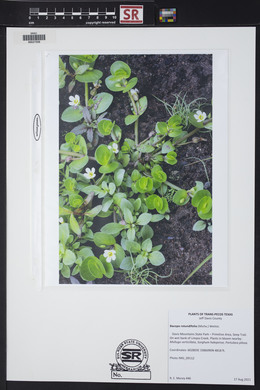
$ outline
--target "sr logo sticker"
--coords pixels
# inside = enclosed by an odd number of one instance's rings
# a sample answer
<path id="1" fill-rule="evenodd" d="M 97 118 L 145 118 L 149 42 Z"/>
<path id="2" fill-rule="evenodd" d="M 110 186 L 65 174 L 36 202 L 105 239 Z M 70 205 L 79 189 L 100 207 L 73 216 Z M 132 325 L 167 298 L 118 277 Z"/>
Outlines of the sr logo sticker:
<path id="1" fill-rule="evenodd" d="M 111 366 L 111 379 L 136 379 L 151 380 L 151 375 L 150 366 L 147 364 L 149 355 L 146 346 L 141 342 L 135 339 L 128 339 L 124 341 L 117 347 L 115 355 L 117 363 L 110 364 Z"/>

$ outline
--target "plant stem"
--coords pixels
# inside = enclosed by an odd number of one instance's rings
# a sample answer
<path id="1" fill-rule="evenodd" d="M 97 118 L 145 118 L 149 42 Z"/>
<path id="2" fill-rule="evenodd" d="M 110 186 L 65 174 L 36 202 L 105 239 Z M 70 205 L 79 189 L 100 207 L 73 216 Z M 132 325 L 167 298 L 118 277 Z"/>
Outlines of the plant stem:
<path id="1" fill-rule="evenodd" d="M 188 138 L 193 135 L 200 130 L 201 130 L 200 128 L 196 128 L 189 133 L 178 140 L 172 145 L 177 145 L 181 143 Z"/>
<path id="2" fill-rule="evenodd" d="M 97 180 L 96 185 L 99 185 L 103 180 L 106 174 L 104 172 L 101 177 Z"/>
<path id="3" fill-rule="evenodd" d="M 186 164 L 185 167 L 188 166 L 196 164 L 200 162 L 207 161 L 207 160 L 211 160 L 213 158 L 211 157 L 203 159 L 202 159 L 198 161 L 196 161 L 192 163 Z"/>
<path id="4" fill-rule="evenodd" d="M 170 187 L 176 190 L 181 190 L 181 188 L 173 184 L 168 181 L 166 181 L 163 183 Z"/>
<path id="5" fill-rule="evenodd" d="M 130 91 L 128 91 L 128 94 L 130 99 L 133 106 L 134 112 L 137 116 L 138 114 L 138 112 L 136 104 Z"/>
<path id="6" fill-rule="evenodd" d="M 87 108 L 88 105 L 88 83 L 85 83 L 85 104 Z"/>
<path id="7" fill-rule="evenodd" d="M 81 158 L 85 156 L 79 153 L 67 151 L 59 150 L 59 154 L 67 155 L 68 156 Z"/>
<path id="8" fill-rule="evenodd" d="M 138 118 L 135 122 L 134 126 L 135 138 L 135 143 L 137 147 L 138 144 Z"/>
<path id="9" fill-rule="evenodd" d="M 151 146 L 156 146 L 158 144 L 168 136 L 168 133 L 166 134 L 162 137 L 156 142 Z"/>

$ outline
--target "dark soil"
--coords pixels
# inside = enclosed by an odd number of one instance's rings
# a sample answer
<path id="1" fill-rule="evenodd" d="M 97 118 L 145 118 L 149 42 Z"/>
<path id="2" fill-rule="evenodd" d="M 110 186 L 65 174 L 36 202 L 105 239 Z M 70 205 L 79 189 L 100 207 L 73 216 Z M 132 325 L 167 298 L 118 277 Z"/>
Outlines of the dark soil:
<path id="1" fill-rule="evenodd" d="M 132 70 L 132 77 L 138 77 L 137 87 L 140 92 L 140 96 L 148 96 L 148 108 L 139 121 L 139 136 L 141 140 L 147 137 L 150 131 L 154 130 L 157 121 L 167 121 L 170 116 L 163 105 L 154 96 L 172 105 L 175 101 L 175 94 L 186 95 L 187 104 L 198 98 L 205 98 L 208 105 L 203 107 L 203 111 L 209 112 L 212 95 L 212 55 L 99 55 L 94 68 L 102 70 L 104 79 L 110 74 L 109 69 L 112 63 L 117 60 L 122 60 L 128 64 Z M 166 278 L 158 278 L 158 284 L 177 285 L 181 284 L 194 269 L 212 252 L 212 235 L 206 230 L 199 232 L 193 232 L 192 227 L 198 219 L 196 209 L 189 204 L 179 207 L 169 202 L 171 212 L 169 221 L 165 220 L 152 224 L 155 234 L 153 238 L 154 245 L 163 244 L 162 251 L 166 259 L 166 263 L 153 269 L 161 276 L 171 275 Z M 196 181 L 208 182 L 206 186 L 211 192 L 212 172 L 212 159 L 205 161 L 208 178 L 207 178 L 203 164 L 194 158 L 205 159 L 212 157 L 212 141 L 210 132 L 198 135 L 203 137 L 204 141 L 189 144 L 178 148 L 178 163 L 173 166 L 167 164 L 163 167 L 167 174 L 169 181 L 183 188 L 188 189 L 194 186 Z M 127 137 L 134 139 L 133 125 L 128 127 L 124 123 L 124 119 L 130 112 L 128 96 L 121 93 L 113 93 L 114 99 L 106 117 L 116 122 L 123 130 L 123 138 Z M 210 274 L 212 266 L 210 260 L 188 280 L 187 284 L 200 285 L 209 285 L 213 282 Z M 69 96 L 79 94 L 83 100 L 84 92 L 84 85 L 78 82 L 72 93 L 68 92 L 66 87 L 60 91 L 60 114 L 68 106 Z M 123 274 L 116 273 L 112 279 L 95 280 L 96 284 L 123 284 L 127 283 Z M 60 143 L 64 142 L 64 135 L 72 129 L 75 125 L 60 121 Z M 101 91 L 109 93 L 103 80 Z M 60 283 L 71 283 L 71 281 L 61 277 Z M 63 59 L 69 68 L 68 57 L 64 55 Z M 66 86 L 71 81 L 67 78 Z"/>

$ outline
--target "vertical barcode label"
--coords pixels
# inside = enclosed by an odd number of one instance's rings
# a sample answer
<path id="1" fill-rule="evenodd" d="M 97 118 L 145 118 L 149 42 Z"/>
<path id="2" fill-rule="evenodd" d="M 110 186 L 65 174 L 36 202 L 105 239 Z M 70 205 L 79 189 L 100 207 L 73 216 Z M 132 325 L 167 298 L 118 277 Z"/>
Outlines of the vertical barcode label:
<path id="1" fill-rule="evenodd" d="M 31 34 L 29 35 L 23 35 L 23 41 L 26 41 L 30 43 L 31 42 L 36 42 L 45 41 L 46 39 L 46 35 L 44 34 Z"/>

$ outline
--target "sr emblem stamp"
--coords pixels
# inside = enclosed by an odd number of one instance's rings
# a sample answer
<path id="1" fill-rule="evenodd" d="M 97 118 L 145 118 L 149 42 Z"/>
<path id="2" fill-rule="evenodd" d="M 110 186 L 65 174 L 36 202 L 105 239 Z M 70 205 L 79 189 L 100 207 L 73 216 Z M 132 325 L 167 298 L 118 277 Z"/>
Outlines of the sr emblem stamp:
<path id="1" fill-rule="evenodd" d="M 151 380 L 151 373 L 150 366 L 147 364 L 149 356 L 148 351 L 145 345 L 141 342 L 135 339 L 127 339 L 121 343 L 117 348 L 115 353 L 116 363 L 111 364 L 111 379 L 136 379 Z"/>

